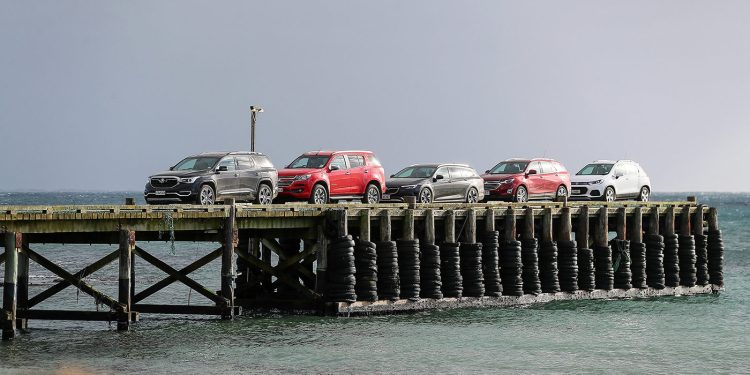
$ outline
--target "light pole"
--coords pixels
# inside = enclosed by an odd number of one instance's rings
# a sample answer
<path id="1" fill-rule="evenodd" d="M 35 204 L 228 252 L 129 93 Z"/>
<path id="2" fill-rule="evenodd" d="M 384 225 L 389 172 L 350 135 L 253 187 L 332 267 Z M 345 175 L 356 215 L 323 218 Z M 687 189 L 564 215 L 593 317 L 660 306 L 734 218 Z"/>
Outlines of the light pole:
<path id="1" fill-rule="evenodd" d="M 250 106 L 251 118 L 251 147 L 250 151 L 255 153 L 255 135 L 256 121 L 256 117 L 257 113 L 262 113 L 263 111 L 264 110 L 260 107 L 256 106 Z"/>

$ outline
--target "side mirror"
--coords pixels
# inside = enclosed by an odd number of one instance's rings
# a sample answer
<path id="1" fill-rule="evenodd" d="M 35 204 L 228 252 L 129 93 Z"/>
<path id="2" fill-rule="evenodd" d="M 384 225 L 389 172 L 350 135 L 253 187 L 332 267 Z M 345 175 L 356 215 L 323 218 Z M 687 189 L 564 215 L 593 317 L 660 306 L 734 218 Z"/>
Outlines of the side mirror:
<path id="1" fill-rule="evenodd" d="M 537 170 L 532 169 L 530 170 L 526 173 L 527 177 L 528 175 L 532 175 L 537 174 Z"/>
<path id="2" fill-rule="evenodd" d="M 170 167 L 169 168 L 170 171 L 174 170 L 174 166 L 172 166 Z"/>
<path id="3" fill-rule="evenodd" d="M 228 171 L 228 167 L 224 165 L 217 167 L 217 172 L 221 172 Z"/>
<path id="4" fill-rule="evenodd" d="M 486 171 L 483 173 L 488 174 L 490 173 L 490 170 L 484 170 Z"/>
<path id="5" fill-rule="evenodd" d="M 433 178 L 433 182 L 438 182 L 436 181 L 440 180 L 444 179 L 444 176 L 439 174 L 437 175 Z"/>
<path id="6" fill-rule="evenodd" d="M 389 178 L 394 178 L 395 174 L 393 174 L 389 176 L 391 177 Z"/>
<path id="7" fill-rule="evenodd" d="M 331 171 L 339 170 L 341 168 L 337 165 L 331 165 L 329 168 L 330 172 Z"/>

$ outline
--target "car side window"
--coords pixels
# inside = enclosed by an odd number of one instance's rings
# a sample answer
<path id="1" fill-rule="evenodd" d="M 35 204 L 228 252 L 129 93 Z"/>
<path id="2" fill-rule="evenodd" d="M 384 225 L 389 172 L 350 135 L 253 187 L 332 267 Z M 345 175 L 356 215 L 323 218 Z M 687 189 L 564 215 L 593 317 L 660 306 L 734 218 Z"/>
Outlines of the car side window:
<path id="1" fill-rule="evenodd" d="M 621 164 L 617 165 L 613 168 L 613 172 L 611 173 L 615 176 L 618 176 L 626 174 L 625 173 L 624 166 Z"/>
<path id="2" fill-rule="evenodd" d="M 555 163 L 555 166 L 558 172 L 567 172 L 567 170 L 563 165 L 559 163 Z"/>
<path id="3" fill-rule="evenodd" d="M 273 168 L 273 164 L 272 163 L 268 157 L 263 155 L 254 155 L 253 158 L 255 164 L 262 168 Z"/>
<path id="4" fill-rule="evenodd" d="M 447 169 L 449 169 L 451 177 L 451 179 L 459 179 L 464 178 L 464 177 L 461 172 L 460 168 L 454 167 L 450 167 Z"/>
<path id="5" fill-rule="evenodd" d="M 237 169 L 242 170 L 246 170 L 253 169 L 255 165 L 254 161 L 248 156 L 236 156 L 237 165 Z"/>
<path id="6" fill-rule="evenodd" d="M 441 167 L 436 171 L 435 176 L 440 175 L 441 175 L 445 178 L 443 179 L 450 179 L 450 175 L 449 171 L 447 167 Z"/>
<path id="7" fill-rule="evenodd" d="M 531 162 L 528 167 L 527 172 L 531 170 L 536 170 L 536 171 L 538 174 L 543 173 L 539 162 Z"/>
<path id="8" fill-rule="evenodd" d="M 235 158 L 233 157 L 226 157 L 219 162 L 217 166 L 217 169 L 223 166 L 226 166 L 228 171 L 232 171 L 236 170 L 235 163 Z"/>
<path id="9" fill-rule="evenodd" d="M 340 170 L 347 169 L 346 163 L 343 155 L 338 155 L 331 160 L 330 166 L 338 166 Z"/>
<path id="10" fill-rule="evenodd" d="M 478 173 L 474 170 L 470 168 L 464 168 L 464 172 L 467 178 L 474 178 L 479 177 Z"/>
<path id="11" fill-rule="evenodd" d="M 350 168 L 356 168 L 364 166 L 364 157 L 360 155 L 347 155 L 348 160 L 349 162 Z"/>
<path id="12" fill-rule="evenodd" d="M 373 155 L 368 155 L 367 157 L 367 161 L 368 165 L 377 166 L 381 166 L 381 164 L 377 158 Z"/>

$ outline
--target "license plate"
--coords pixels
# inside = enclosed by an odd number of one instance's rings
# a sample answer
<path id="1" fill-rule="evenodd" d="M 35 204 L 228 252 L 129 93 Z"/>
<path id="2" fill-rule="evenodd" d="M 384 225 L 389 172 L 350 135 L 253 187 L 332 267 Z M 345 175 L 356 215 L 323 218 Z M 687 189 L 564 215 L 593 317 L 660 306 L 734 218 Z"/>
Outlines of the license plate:
<path id="1" fill-rule="evenodd" d="M 386 200 L 390 199 L 390 194 L 383 194 L 381 199 Z"/>
<path id="2" fill-rule="evenodd" d="M 580 194 L 581 192 L 581 190 L 579 189 L 573 189 L 570 191 L 574 194 Z"/>
<path id="3" fill-rule="evenodd" d="M 490 191 L 485 190 L 484 193 L 484 195 L 490 195 Z"/>
<path id="4" fill-rule="evenodd" d="M 163 196 L 167 193 L 164 191 L 157 191 L 154 193 L 158 196 Z"/>
<path id="5" fill-rule="evenodd" d="M 283 192 L 284 188 L 282 187 L 277 187 L 277 192 Z"/>

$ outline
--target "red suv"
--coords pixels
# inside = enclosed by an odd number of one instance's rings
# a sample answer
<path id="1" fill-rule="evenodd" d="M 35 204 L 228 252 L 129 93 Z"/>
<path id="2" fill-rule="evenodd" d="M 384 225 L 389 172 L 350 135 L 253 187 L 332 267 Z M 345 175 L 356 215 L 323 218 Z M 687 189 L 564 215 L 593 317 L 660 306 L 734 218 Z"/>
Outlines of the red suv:
<path id="1" fill-rule="evenodd" d="M 384 169 L 373 153 L 369 151 L 317 151 L 306 153 L 298 157 L 284 169 L 279 171 L 279 187 L 278 200 L 307 200 L 311 203 L 322 204 L 341 199 L 360 199 L 365 203 L 378 203 L 385 188 L 385 182 Z"/>
<path id="2" fill-rule="evenodd" d="M 483 175 L 486 200 L 500 200 L 520 202 L 536 199 L 557 199 L 568 195 L 571 186 L 569 171 L 560 163 L 551 159 L 510 159 L 499 163 Z"/>

